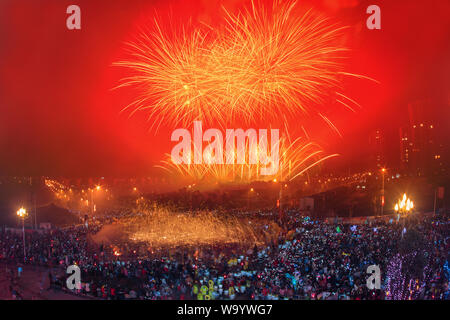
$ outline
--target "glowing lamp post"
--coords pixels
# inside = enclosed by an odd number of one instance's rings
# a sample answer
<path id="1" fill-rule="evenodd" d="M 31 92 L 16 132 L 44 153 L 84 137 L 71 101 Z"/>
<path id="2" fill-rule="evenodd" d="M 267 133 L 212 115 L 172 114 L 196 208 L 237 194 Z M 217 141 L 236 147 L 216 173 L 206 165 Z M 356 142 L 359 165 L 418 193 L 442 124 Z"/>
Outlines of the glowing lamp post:
<path id="1" fill-rule="evenodd" d="M 409 197 L 407 197 L 406 193 L 405 193 L 402 198 L 398 200 L 394 207 L 396 213 L 402 215 L 403 217 L 407 217 L 414 207 L 414 204 L 412 200 L 411 201 Z"/>
<path id="2" fill-rule="evenodd" d="M 385 178 L 386 168 L 382 168 L 381 170 L 382 176 L 382 182 L 381 199 L 381 214 L 382 216 L 384 211 L 385 195 Z"/>
<path id="3" fill-rule="evenodd" d="M 247 193 L 247 208 L 250 209 L 250 197 L 253 192 L 254 194 L 254 188 L 253 187 L 249 189 L 251 190 Z"/>
<path id="4" fill-rule="evenodd" d="M 22 221 L 23 240 L 23 245 L 24 261 L 26 261 L 26 255 L 25 240 L 24 223 L 24 221 L 27 215 L 27 212 L 25 208 L 21 207 L 18 211 L 17 209 L 17 215 Z"/>
<path id="5" fill-rule="evenodd" d="M 93 188 L 88 188 L 88 189 L 90 192 L 90 200 L 91 198 L 90 205 L 90 210 L 92 216 L 96 210 L 96 206 L 94 202 L 94 191 L 98 191 L 98 192 L 102 189 L 100 185 L 98 185 Z M 85 201 L 88 203 L 88 200 Z"/>

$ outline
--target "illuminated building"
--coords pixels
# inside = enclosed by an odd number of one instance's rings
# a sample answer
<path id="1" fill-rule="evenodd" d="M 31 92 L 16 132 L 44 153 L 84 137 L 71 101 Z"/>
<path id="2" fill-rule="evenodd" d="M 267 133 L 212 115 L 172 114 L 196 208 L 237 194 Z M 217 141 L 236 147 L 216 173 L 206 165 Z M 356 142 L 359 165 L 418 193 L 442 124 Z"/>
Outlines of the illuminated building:
<path id="1" fill-rule="evenodd" d="M 382 130 L 378 129 L 372 132 L 369 138 L 370 157 L 371 165 L 374 169 L 378 169 L 386 166 L 386 154 L 385 156 L 386 149 L 385 140 L 385 136 Z"/>
<path id="2" fill-rule="evenodd" d="M 426 100 L 421 100 L 408 104 L 408 115 L 409 121 L 408 125 L 401 127 L 399 131 L 400 137 L 400 158 L 403 169 L 410 173 L 419 176 L 431 174 L 438 174 L 442 169 L 442 144 L 438 143 L 435 124 L 428 112 L 430 109 L 430 102 Z"/>

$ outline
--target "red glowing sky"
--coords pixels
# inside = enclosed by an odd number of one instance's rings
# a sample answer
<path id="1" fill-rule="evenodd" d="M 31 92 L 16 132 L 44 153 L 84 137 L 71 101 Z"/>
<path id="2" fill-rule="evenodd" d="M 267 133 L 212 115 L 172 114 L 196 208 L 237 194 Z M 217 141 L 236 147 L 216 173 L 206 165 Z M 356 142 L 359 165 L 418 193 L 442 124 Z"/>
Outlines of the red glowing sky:
<path id="1" fill-rule="evenodd" d="M 176 18 L 213 23 L 221 19 L 221 4 L 231 11 L 248 1 L 238 0 L 212 1 L 153 1 L 135 0 L 119 1 L 97 0 L 56 1 L 46 0 L 3 0 L 0 4 L 0 125 L 1 173 L 8 174 L 94 176 L 113 175 L 149 175 L 156 172 L 153 167 L 171 147 L 168 130 L 161 130 L 157 135 L 147 130 L 149 126 L 143 113 L 132 118 L 118 112 L 132 100 L 133 90 L 129 89 L 110 91 L 124 74 L 110 65 L 122 57 L 125 42 L 136 33 L 138 27 L 157 10 L 163 17 L 169 7 Z M 435 108 L 434 113 L 445 135 L 449 133 L 450 70 L 449 53 L 450 25 L 448 17 L 450 2 L 438 0 L 418 1 L 309 0 L 301 2 L 349 26 L 349 38 L 352 51 L 348 67 L 349 72 L 367 75 L 378 80 L 380 84 L 359 80 L 346 81 L 346 91 L 364 107 L 355 114 L 344 112 L 331 115 L 343 134 L 342 139 L 324 134 L 320 138 L 328 151 L 342 153 L 341 161 L 348 163 L 356 156 L 363 154 L 368 132 L 378 127 L 385 128 L 392 141 L 397 138 L 396 123 L 401 122 L 407 103 L 417 99 L 431 99 Z M 66 28 L 66 7 L 72 4 L 80 5 L 82 15 L 82 30 L 70 31 Z M 368 30 L 365 26 L 367 15 L 364 10 L 371 4 L 377 4 L 381 7 L 382 30 Z M 395 157 L 396 144 L 392 144 L 389 150 Z"/>

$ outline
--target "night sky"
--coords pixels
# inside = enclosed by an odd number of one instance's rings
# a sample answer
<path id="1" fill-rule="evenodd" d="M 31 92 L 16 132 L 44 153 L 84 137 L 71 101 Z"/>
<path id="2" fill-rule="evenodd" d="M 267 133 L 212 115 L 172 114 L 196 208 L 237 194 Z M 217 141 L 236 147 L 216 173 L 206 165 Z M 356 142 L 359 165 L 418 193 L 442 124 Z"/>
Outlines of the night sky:
<path id="1" fill-rule="evenodd" d="M 123 57 L 125 44 L 156 11 L 163 16 L 171 9 L 176 18 L 182 20 L 190 17 L 195 22 L 216 22 L 221 19 L 221 4 L 233 12 L 245 1 L 236 0 L 214 1 L 74 0 L 1 0 L 0 5 L 0 149 L 0 175 L 126 176 L 158 174 L 158 170 L 154 167 L 171 148 L 169 137 L 172 128 L 162 128 L 157 134 L 148 131 L 150 125 L 144 113 L 140 113 L 130 118 L 128 113 L 119 113 L 131 101 L 135 92 L 132 88 L 113 90 L 125 71 L 111 65 Z M 348 165 L 365 153 L 369 133 L 376 128 L 382 128 L 388 133 L 389 155 L 394 161 L 398 155 L 398 125 L 406 121 L 406 103 L 419 99 L 431 99 L 433 107 L 429 110 L 443 138 L 450 135 L 450 21 L 448 17 L 450 2 L 441 0 L 414 1 L 406 0 L 389 1 L 317 0 L 303 3 L 349 26 L 348 35 L 351 57 L 347 63 L 347 71 L 370 76 L 381 84 L 359 79 L 350 79 L 345 82 L 345 91 L 363 107 L 354 114 L 340 110 L 330 115 L 343 134 L 342 138 L 332 136 L 316 127 L 318 139 L 328 151 L 341 153 L 340 163 Z M 81 30 L 70 31 L 66 27 L 66 7 L 76 3 L 81 9 Z M 372 3 L 381 7 L 381 30 L 368 30 L 365 25 L 367 17 L 366 9 Z"/>

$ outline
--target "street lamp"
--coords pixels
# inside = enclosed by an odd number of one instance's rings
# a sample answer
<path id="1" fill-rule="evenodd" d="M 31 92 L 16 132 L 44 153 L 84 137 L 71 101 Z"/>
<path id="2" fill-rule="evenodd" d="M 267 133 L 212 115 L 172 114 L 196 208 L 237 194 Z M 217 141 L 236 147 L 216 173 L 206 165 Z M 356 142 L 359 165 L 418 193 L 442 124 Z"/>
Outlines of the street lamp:
<path id="1" fill-rule="evenodd" d="M 250 209 L 250 197 L 251 193 L 255 192 L 254 191 L 254 188 L 252 187 L 247 194 L 247 208 Z"/>
<path id="2" fill-rule="evenodd" d="M 98 185 L 94 187 L 96 188 L 88 188 L 88 191 L 90 191 L 90 200 L 91 198 L 90 205 L 90 210 L 92 216 L 96 210 L 96 206 L 94 202 L 94 191 L 100 191 L 102 186 Z M 83 191 L 84 193 L 84 190 Z"/>
<path id="3" fill-rule="evenodd" d="M 22 218 L 22 222 L 23 240 L 23 245 L 24 261 L 26 261 L 26 255 L 25 240 L 24 223 L 24 221 L 27 215 L 27 212 L 25 208 L 21 207 L 18 211 L 17 209 L 17 217 L 18 215 L 21 220 Z"/>
<path id="4" fill-rule="evenodd" d="M 96 189 L 92 188 L 87 189 L 90 191 L 90 197 L 89 208 L 91 215 L 93 215 L 94 209 L 94 190 Z"/>
<path id="5" fill-rule="evenodd" d="M 384 198 L 385 188 L 385 178 L 386 168 L 382 168 L 381 170 L 382 176 L 382 183 L 381 200 L 381 217 L 383 214 L 384 210 L 385 196 Z"/>
<path id="6" fill-rule="evenodd" d="M 408 216 L 411 211 L 413 210 L 414 206 L 414 204 L 412 200 L 408 197 L 407 196 L 405 192 L 403 196 L 400 200 L 399 198 L 398 202 L 395 204 L 394 209 L 397 214 L 403 215 L 404 217 Z"/>

